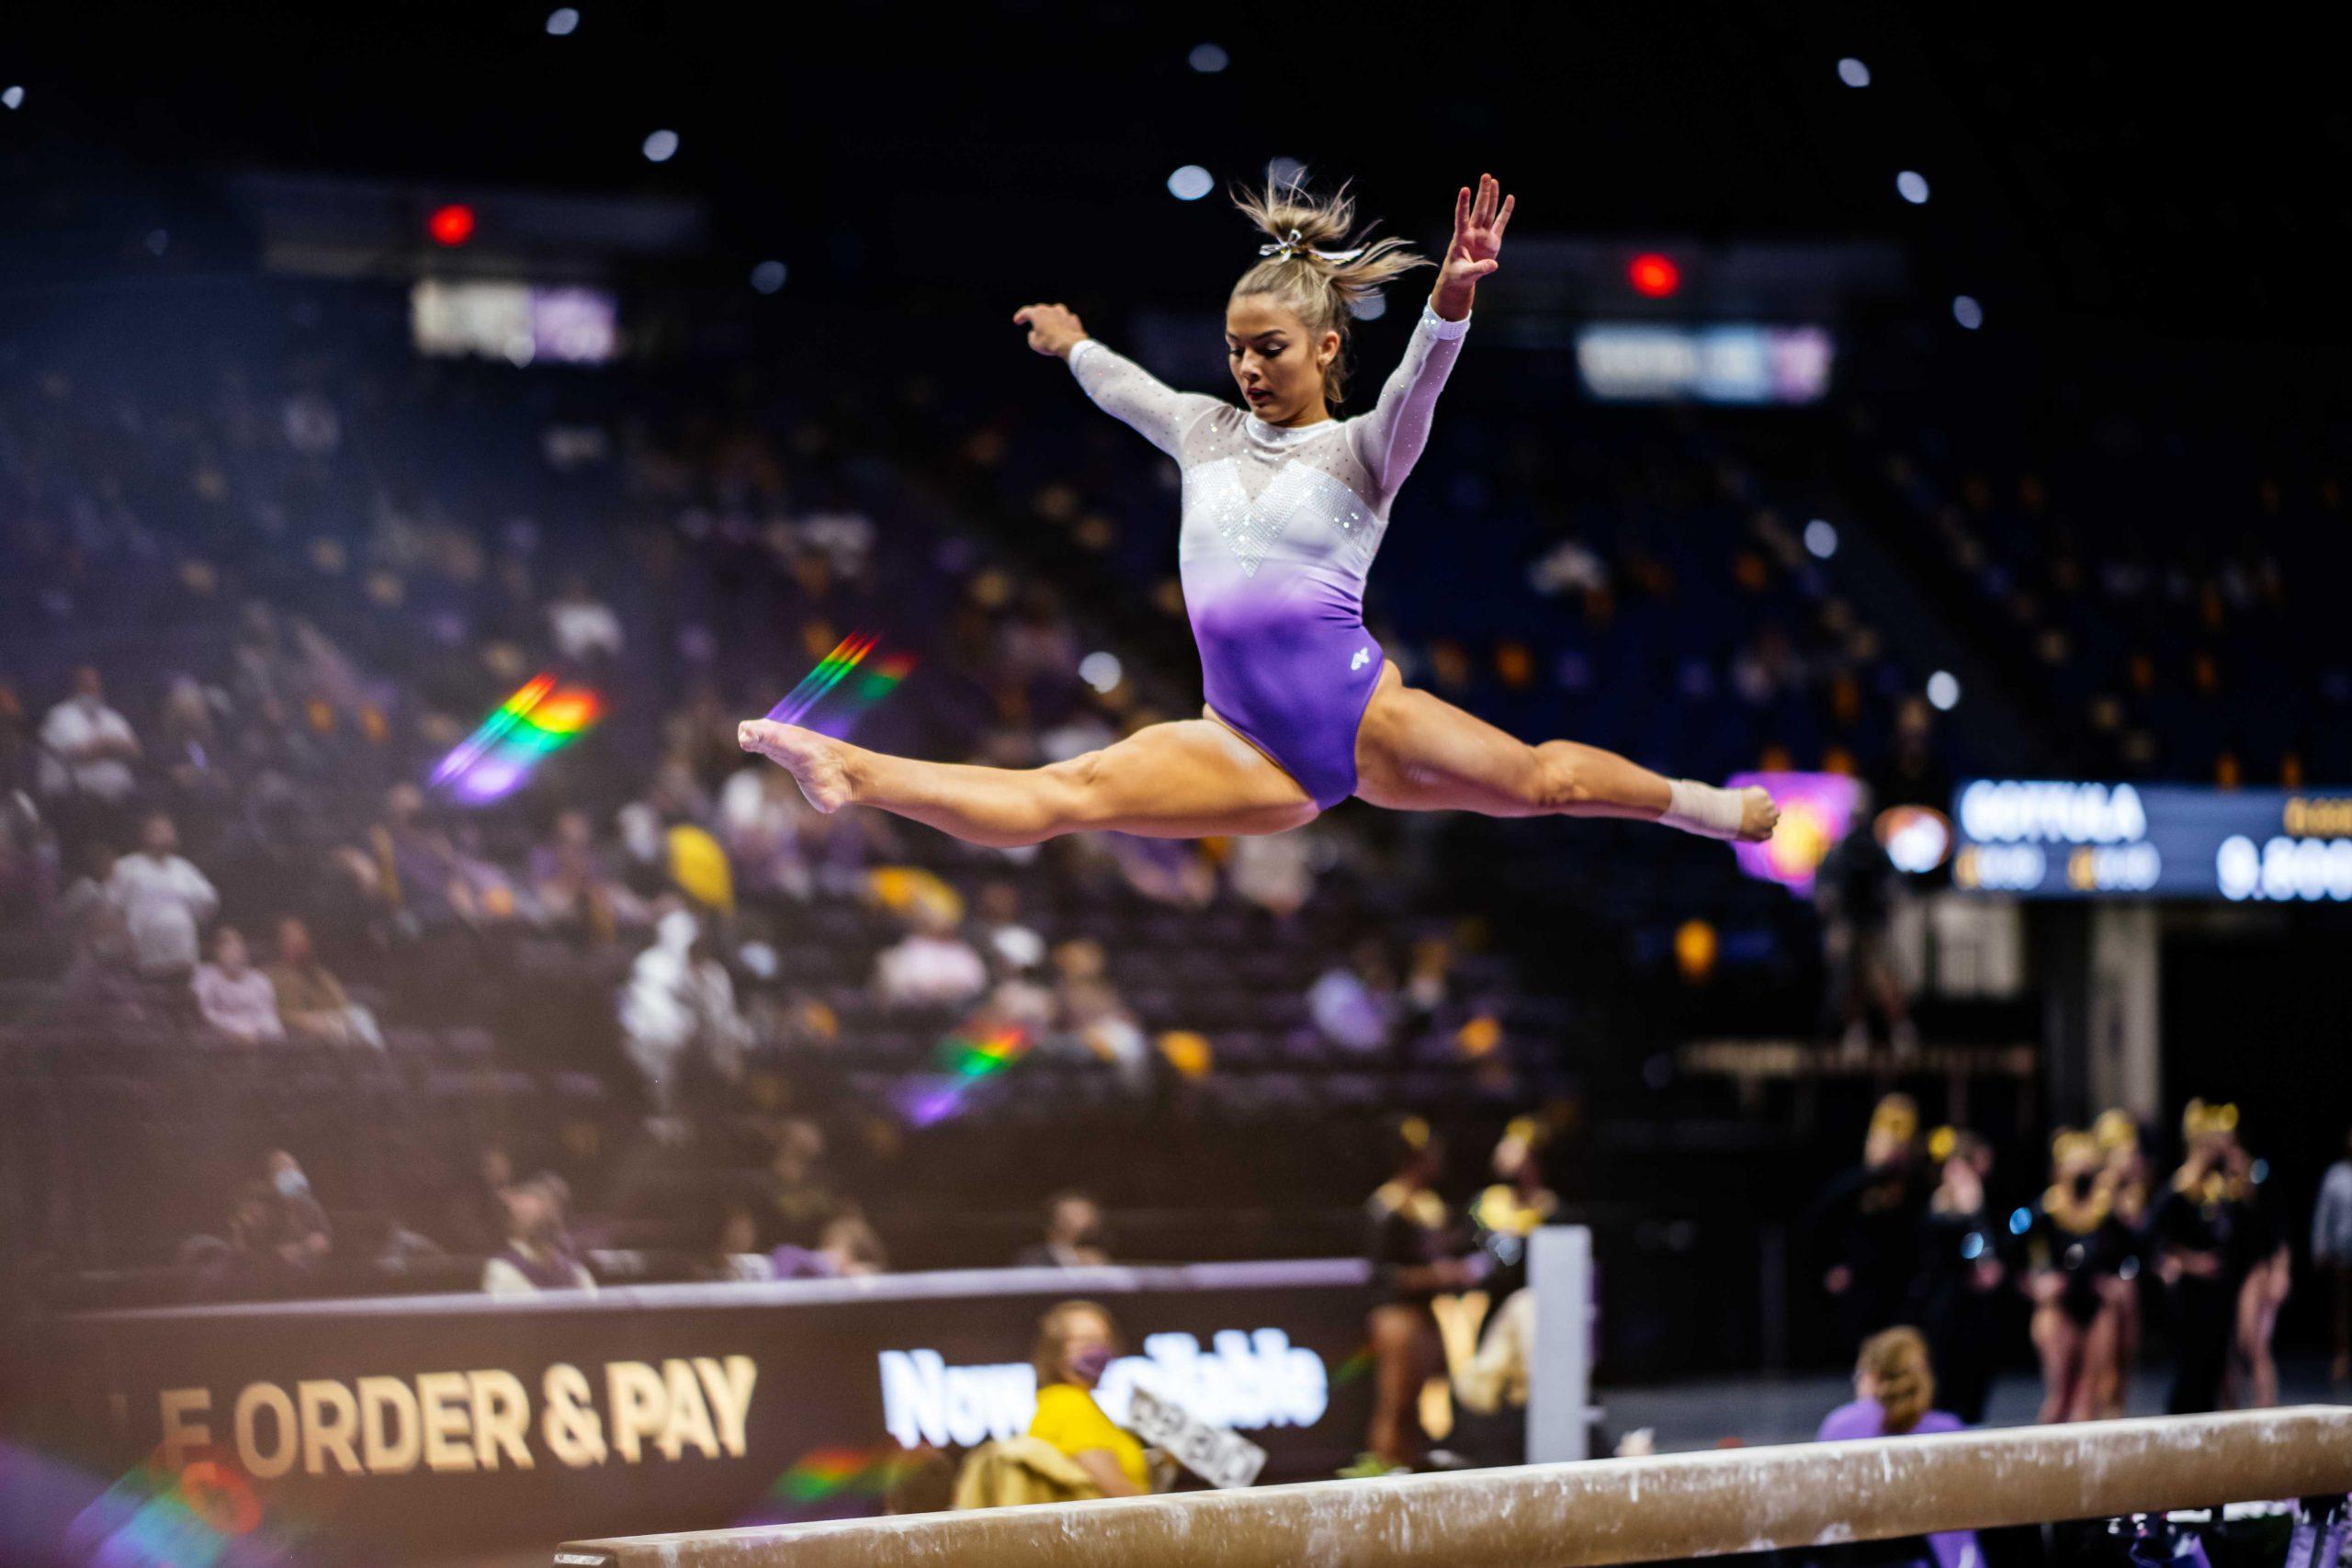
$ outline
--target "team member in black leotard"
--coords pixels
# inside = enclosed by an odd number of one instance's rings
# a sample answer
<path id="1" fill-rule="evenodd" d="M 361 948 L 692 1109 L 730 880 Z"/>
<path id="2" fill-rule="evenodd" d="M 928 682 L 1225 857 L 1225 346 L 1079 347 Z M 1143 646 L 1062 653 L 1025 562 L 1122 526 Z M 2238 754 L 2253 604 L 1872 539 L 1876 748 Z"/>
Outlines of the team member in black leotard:
<path id="1" fill-rule="evenodd" d="M 1443 1146 L 1426 1122 L 1418 1116 L 1402 1119 L 1393 1134 L 1394 1175 L 1366 1201 L 1366 1247 L 1382 1302 L 1373 1309 L 1368 1323 L 1374 1373 L 1374 1404 L 1367 1438 L 1367 1467 L 1381 1469 L 1408 1468 L 1420 1459 L 1427 1444 L 1416 1407 L 1423 1384 L 1444 1371 L 1443 1348 L 1430 1302 L 1442 1293 L 1465 1288 L 1484 1278 L 1486 1258 L 1465 1259 L 1466 1237 L 1434 1186 L 1443 1168 Z"/>
<path id="2" fill-rule="evenodd" d="M 1491 1168 L 1498 1180 L 1482 1190 L 1469 1211 L 1475 1244 L 1493 1259 L 1494 1269 L 1483 1286 L 1498 1303 L 1526 1283 L 1526 1246 L 1532 1232 L 1552 1221 L 1559 1201 L 1544 1182 L 1541 1152 L 1549 1131 L 1536 1117 L 1515 1118 L 1506 1128 L 1492 1155 Z"/>
<path id="3" fill-rule="evenodd" d="M 2014 1277 L 2015 1246 L 2003 1215 L 1994 1209 L 1984 1189 L 1993 1165 L 1990 1147 L 1972 1134 L 1945 1127 L 1929 1135 L 1928 1153 L 1941 1178 L 1922 1213 L 1919 1251 L 1920 1269 L 1913 1298 L 1913 1317 L 1928 1342 L 1941 1405 L 1968 1426 L 1981 1423 L 1995 1369 L 1995 1356 L 2006 1289 Z"/>
<path id="4" fill-rule="evenodd" d="M 2118 1259 L 2116 1272 L 2104 1282 L 2116 1318 L 2112 1372 L 2094 1393 L 2097 1416 L 2114 1419 L 2124 1415 L 2130 1378 L 2138 1362 L 2143 1320 L 2141 1298 L 2151 1247 L 2149 1238 L 2151 1168 L 2142 1145 L 2140 1125 L 2127 1111 L 2111 1108 L 2096 1119 L 2091 1133 L 2105 1160 L 2100 1179 L 2110 1194 L 2110 1212 L 2128 1237 L 2128 1250 Z"/>
<path id="5" fill-rule="evenodd" d="M 2233 1408 L 2267 1408 L 2278 1404 L 2278 1375 L 2272 1347 L 2277 1317 L 2289 1292 L 2292 1256 L 2259 1182 L 2257 1164 L 2234 1135 L 2224 1160 L 2237 1217 L 2227 1260 L 2229 1277 L 2237 1281 L 2233 1359 L 2226 1386 Z"/>
<path id="6" fill-rule="evenodd" d="M 2052 1140 L 2052 1183 L 2036 1204 L 2026 1239 L 2029 1262 L 2028 1292 L 2034 1303 L 2032 1336 L 2041 1364 L 2046 1392 L 2039 1418 L 2045 1423 L 2095 1418 L 2109 1381 L 2115 1377 L 2116 1314 L 2109 1298 L 2111 1283 L 2132 1249 L 2130 1232 L 2113 1214 L 2113 1193 L 2101 1180 L 2103 1163 L 2095 1139 L 2086 1133 L 2065 1128 Z"/>
<path id="7" fill-rule="evenodd" d="M 2183 1116 L 2184 1160 L 2152 1216 L 2151 1230 L 2160 1251 L 2160 1269 L 2166 1286 L 2177 1359 L 2176 1375 L 2167 1403 L 2168 1414 L 2199 1413 L 2219 1409 L 2230 1355 L 2239 1280 L 2232 1277 L 2231 1261 L 2244 1210 L 2233 1193 L 2227 1156 L 2234 1141 L 2236 1109 L 2191 1100 Z"/>
<path id="8" fill-rule="evenodd" d="M 1542 1153 L 1551 1129 L 1540 1118 L 1525 1116 L 1512 1120 L 1498 1140 L 1490 1160 L 1496 1181 L 1483 1190 L 1469 1207 L 1470 1235 L 1477 1250 L 1491 1265 L 1479 1288 L 1488 1304 L 1475 1349 L 1465 1358 L 1448 1357 L 1458 1416 L 1447 1446 L 1474 1463 L 1523 1463 L 1526 1406 L 1531 1366 L 1535 1301 L 1528 1287 L 1528 1249 L 1531 1236 L 1557 1215 L 1559 1201 L 1544 1183 Z"/>
<path id="9" fill-rule="evenodd" d="M 1862 1163 L 1833 1181 L 1813 1206 L 1808 1224 L 1826 1290 L 1833 1299 L 1841 1347 L 1850 1351 L 1871 1334 L 1896 1323 L 1906 1309 L 1916 1273 L 1919 1215 L 1926 1187 L 1917 1151 L 1917 1111 L 1908 1096 L 1890 1093 L 1878 1103 L 1867 1134 Z"/>

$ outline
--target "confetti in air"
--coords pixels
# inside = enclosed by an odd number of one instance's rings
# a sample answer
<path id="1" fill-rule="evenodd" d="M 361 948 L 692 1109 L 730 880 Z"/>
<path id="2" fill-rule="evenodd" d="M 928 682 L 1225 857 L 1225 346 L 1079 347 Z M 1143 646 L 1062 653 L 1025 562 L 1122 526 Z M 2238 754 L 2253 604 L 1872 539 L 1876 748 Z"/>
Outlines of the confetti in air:
<path id="1" fill-rule="evenodd" d="M 915 655 L 896 652 L 879 660 L 848 688 L 846 705 L 818 722 L 811 721 L 820 705 L 875 651 L 879 638 L 870 634 L 854 633 L 838 643 L 798 684 L 767 713 L 769 721 L 806 726 L 838 739 L 845 736 L 862 716 L 895 690 L 916 666 Z"/>
<path id="2" fill-rule="evenodd" d="M 430 781 L 472 804 L 488 804 L 510 794 L 523 784 L 544 757 L 573 742 L 603 716 L 604 701 L 594 690 L 559 686 L 554 676 L 542 673 L 515 692 L 436 767 Z"/>

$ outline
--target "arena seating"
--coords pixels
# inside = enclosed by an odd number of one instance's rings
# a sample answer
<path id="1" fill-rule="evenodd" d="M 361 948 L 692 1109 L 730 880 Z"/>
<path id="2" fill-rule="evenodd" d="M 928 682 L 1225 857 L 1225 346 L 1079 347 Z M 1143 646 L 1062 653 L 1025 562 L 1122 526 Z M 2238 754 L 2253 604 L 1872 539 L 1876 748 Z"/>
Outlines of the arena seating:
<path id="1" fill-rule="evenodd" d="M 588 808 L 609 863 L 626 859 L 603 823 L 633 799 L 673 820 L 717 823 L 711 795 L 737 768 L 732 719 L 765 706 L 842 631 L 868 624 L 922 659 L 923 678 L 872 716 L 881 744 L 1029 761 L 1057 727 L 1106 737 L 1182 680 L 1150 665 L 1100 696 L 1077 679 L 1080 628 L 1047 591 L 1004 598 L 1004 557 L 932 489 L 850 443 L 852 421 L 796 406 L 688 407 L 642 428 L 616 411 L 664 405 L 665 387 L 579 379 L 514 407 L 484 370 L 412 363 L 385 298 L 259 288 L 177 321 L 184 353 L 130 354 L 153 321 L 121 321 L 119 339 L 14 343 L 28 377 L 0 396 L 0 493 L 27 569 L 9 579 L 0 662 L 12 700 L 9 779 L 40 812 L 25 836 L 28 889 L 0 944 L 7 1081 L 23 1090 L 24 1159 L 48 1195 L 33 1249 L 92 1274 L 60 1290 L 141 1297 L 205 1288 L 167 1269 L 182 1239 L 219 1228 L 229 1195 L 266 1148 L 295 1148 L 338 1221 L 337 1270 L 269 1289 L 414 1289 L 463 1270 L 446 1261 L 394 1272 L 372 1259 L 395 1226 L 432 1237 L 450 1191 L 486 1145 L 566 1171 L 582 1198 L 581 1235 L 622 1255 L 699 1258 L 725 1198 L 758 1177 L 778 1113 L 811 1116 L 831 1130 L 836 1176 L 924 1261 L 921 1234 L 944 1205 L 1028 1225 L 1049 1187 L 1080 1181 L 1139 1206 L 1102 1154 L 1140 1120 L 1212 1129 L 1200 1203 L 1251 1191 L 1250 1147 L 1305 1175 L 1298 1209 L 1317 1225 L 1379 1179 L 1360 1156 L 1366 1125 L 1401 1109 L 1502 1118 L 1560 1086 L 1558 1050 L 1579 1015 L 1493 952 L 1455 956 L 1438 998 L 1377 1052 L 1335 1046 L 1309 1018 L 1306 992 L 1375 919 L 1396 933 L 1444 929 L 1449 913 L 1342 866 L 1303 914 L 1273 915 L 1236 897 L 1210 854 L 1055 849 L 1014 861 L 869 818 L 832 833 L 788 801 L 806 836 L 788 891 L 741 863 L 733 908 L 702 908 L 739 960 L 752 1099 L 695 1108 L 707 1123 L 685 1150 L 648 1144 L 613 1005 L 660 900 L 684 897 L 660 864 L 617 870 L 641 913 L 597 933 L 553 919 L 534 897 L 529 865 L 560 809 Z M 872 877 L 889 865 L 965 890 L 1009 874 L 1046 945 L 1087 938 L 1138 1041 L 1182 1029 L 1207 1037 L 1213 1066 L 1196 1079 L 1152 1053 L 1120 1065 L 1072 1045 L 1043 1050 L 899 1151 L 878 1134 L 969 1010 L 886 1006 L 872 985 L 876 955 L 903 931 Z M 265 963 L 275 917 L 300 913 L 355 998 L 380 1014 L 383 1050 L 236 1046 L 195 1018 L 183 986 L 100 976 L 51 911 L 97 839 L 124 848 L 136 809 L 164 808 Z M 379 855 L 389 787 L 413 779 L 523 676 L 549 666 L 598 687 L 612 717 L 517 801 L 476 813 L 434 812 L 473 897 L 461 910 L 414 887 L 388 898 L 359 865 Z M 146 746 L 136 800 L 112 810 L 42 789 L 41 716 L 87 662 Z M 617 621 L 627 651 L 565 659 L 551 645 L 545 604 L 574 580 Z M 1068 1147 L 1041 1161 L 1020 1128 L 1042 1126 Z M 1175 873 L 1190 890 L 1181 906 L 1149 896 Z M 164 714 L 174 691 L 194 686 L 197 713 Z"/>
<path id="2" fill-rule="evenodd" d="M 1729 1112 L 1648 1066 L 1673 1023 L 1625 974 L 1671 976 L 1674 932 L 1703 909 L 1729 972 L 1773 976 L 1757 1028 L 1810 1028 L 1785 979 L 1813 964 L 1812 914 L 1776 887 L 1732 879 L 1713 847 L 1631 830 L 1335 813 L 1313 833 L 1314 899 L 1295 916 L 1250 903 L 1219 850 L 1073 840 L 1009 858 L 871 817 L 818 819 L 784 801 L 799 841 L 776 865 L 739 864 L 724 931 L 763 1103 L 719 1102 L 744 1124 L 681 1150 L 649 1146 L 614 1004 L 661 899 L 685 897 L 663 865 L 629 855 L 609 825 L 632 804 L 663 821 L 716 824 L 738 716 L 761 710 L 847 629 L 874 626 L 922 672 L 864 721 L 861 739 L 928 754 L 1033 763 L 1198 701 L 1173 565 L 1168 468 L 1046 367 L 1007 398 L 883 369 L 808 396 L 776 376 L 711 390 L 685 367 L 538 375 L 523 397 L 502 368 L 414 361 L 397 298 L 363 287 L 261 285 L 121 313 L 100 336 L 11 338 L 0 393 L 0 523 L 21 566 L 0 587 L 0 779 L 39 814 L 11 828 L 0 903 L 0 1028 L 11 1081 L 60 1111 L 39 1251 L 91 1270 L 155 1269 L 209 1224 L 263 1149 L 298 1146 L 332 1206 L 432 1234 L 435 1182 L 494 1142 L 559 1166 L 569 1136 L 581 1199 L 617 1253 L 693 1256 L 787 1112 L 824 1123 L 842 1181 L 910 1242 L 899 1261 L 961 1258 L 942 1208 L 1005 1227 L 1056 1185 L 1083 1182 L 1139 1213 L 1166 1206 L 1102 1157 L 1135 1129 L 1204 1139 L 1202 1203 L 1236 1201 L 1280 1157 L 1299 1224 L 1325 1227 L 1373 1182 L 1362 1135 L 1383 1114 L 1434 1109 L 1475 1126 L 1609 1088 L 1702 1118 Z M 1414 678 L 1523 735 L 1571 734 L 1693 775 L 1771 764 L 1905 775 L 1928 799 L 1962 758 L 1850 584 L 1804 547 L 1791 439 L 1776 426 L 1604 410 L 1561 432 L 1470 379 L 1441 422 L 1374 580 L 1374 626 Z M 2283 565 L 2228 552 L 2187 525 L 2147 527 L 2086 497 L 2124 494 L 2132 443 L 2061 440 L 2068 463 L 1904 420 L 1893 399 L 1847 423 L 1838 493 L 2057 736 L 2048 760 L 2132 773 L 2342 767 L 2341 733 L 2279 730 L 2286 704 L 2235 691 L 2226 674 L 2250 648 L 2302 649 L 2322 699 L 2335 689 Z M 294 912 L 385 1032 L 381 1056 L 229 1048 L 169 989 L 74 990 L 72 932 L 52 916 L 95 839 L 127 840 L 127 818 L 43 792 L 38 731 L 80 665 L 94 664 L 148 748 L 137 805 L 164 807 L 266 962 L 268 923 Z M 1046 948 L 1086 938 L 1144 1055 L 1118 1063 L 1065 1041 L 894 1147 L 887 1124 L 969 1009 L 894 1010 L 876 998 L 875 960 L 906 928 L 876 870 L 974 894 L 1003 875 Z M 512 803 L 440 817 L 477 899 L 463 914 L 371 893 L 366 872 L 392 784 L 415 780 L 508 690 L 547 666 L 597 686 L 610 718 Z M 1306 998 L 1371 933 L 1397 964 L 1417 939 L 1446 942 L 1436 991 L 1374 1052 L 1334 1044 Z M 635 914 L 592 932 L 537 908 L 529 869 L 561 809 L 578 807 Z M 560 655 L 547 611 L 572 592 L 608 612 L 622 646 Z M 2249 451 L 2253 506 L 2338 508 L 2316 472 L 2264 470 Z M 2212 658 L 2138 679 L 2177 604 L 2212 634 Z M 1211 1066 L 1197 1077 L 1152 1047 L 1173 1031 L 1204 1037 Z M 2135 748 L 2148 727 L 2208 737 L 2214 755 Z M 1120 676 L 1097 692 L 1076 668 L 1097 647 L 1119 652 Z M 2091 595 L 2063 649 L 2036 618 Z M 677 1194 L 650 1205 L 615 1170 Z M 91 1157 L 146 1139 L 154 1158 Z M 1416 871 L 1442 857 L 1453 891 Z"/>

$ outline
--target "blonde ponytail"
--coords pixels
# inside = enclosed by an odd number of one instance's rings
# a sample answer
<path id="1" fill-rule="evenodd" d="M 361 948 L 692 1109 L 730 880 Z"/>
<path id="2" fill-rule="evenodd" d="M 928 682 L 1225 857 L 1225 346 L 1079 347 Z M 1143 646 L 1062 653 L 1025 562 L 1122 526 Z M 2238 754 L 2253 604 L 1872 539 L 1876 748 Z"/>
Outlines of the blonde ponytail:
<path id="1" fill-rule="evenodd" d="M 1354 236 L 1354 203 L 1346 186 L 1325 197 L 1306 189 L 1304 170 L 1280 179 L 1270 171 L 1265 186 L 1235 190 L 1233 202 L 1268 238 L 1264 257 L 1242 276 L 1230 296 L 1271 295 L 1295 310 L 1312 338 L 1332 330 L 1340 336 L 1340 350 L 1324 371 L 1324 397 L 1332 406 L 1342 402 L 1351 357 L 1351 326 L 1356 308 L 1376 296 L 1383 284 L 1414 268 L 1432 265 L 1401 239 Z"/>
<path id="2" fill-rule="evenodd" d="M 1917 1330 L 1907 1325 L 1886 1329 L 1865 1341 L 1860 1351 L 1858 1370 L 1871 1377 L 1873 1397 L 1883 1412 L 1883 1424 L 1887 1435 L 1907 1434 L 1932 1407 L 1936 1385 L 1925 1340 Z"/>

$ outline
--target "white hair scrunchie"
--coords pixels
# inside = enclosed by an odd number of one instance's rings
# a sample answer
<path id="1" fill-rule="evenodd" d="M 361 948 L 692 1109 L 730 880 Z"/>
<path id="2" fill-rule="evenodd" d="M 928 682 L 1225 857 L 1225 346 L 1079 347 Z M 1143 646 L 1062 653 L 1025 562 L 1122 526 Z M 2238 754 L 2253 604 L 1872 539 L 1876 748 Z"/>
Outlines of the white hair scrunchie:
<path id="1" fill-rule="evenodd" d="M 1300 230 L 1294 226 L 1281 241 L 1261 245 L 1259 249 L 1261 256 L 1275 256 L 1287 259 L 1306 254 L 1325 262 L 1341 263 L 1352 260 L 1363 254 L 1364 247 L 1361 246 L 1343 251 L 1327 252 L 1316 249 L 1305 243 Z"/>

